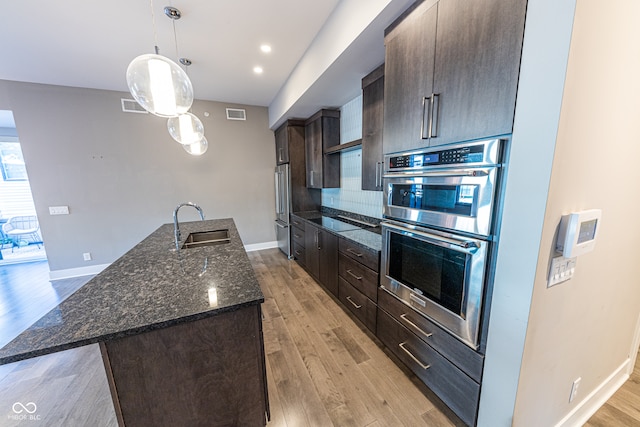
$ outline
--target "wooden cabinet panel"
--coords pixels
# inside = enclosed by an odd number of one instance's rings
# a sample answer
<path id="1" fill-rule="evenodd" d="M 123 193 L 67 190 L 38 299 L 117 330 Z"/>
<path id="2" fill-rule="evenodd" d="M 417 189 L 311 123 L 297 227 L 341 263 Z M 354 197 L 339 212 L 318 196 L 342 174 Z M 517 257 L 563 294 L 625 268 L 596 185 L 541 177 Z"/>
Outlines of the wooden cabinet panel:
<path id="1" fill-rule="evenodd" d="M 276 155 L 276 161 L 278 165 L 286 163 L 289 163 L 289 148 L 288 143 L 290 130 L 286 123 L 275 131 Z"/>
<path id="2" fill-rule="evenodd" d="M 363 264 L 369 268 L 377 272 L 379 271 L 379 263 L 380 253 L 374 250 L 362 247 L 356 243 L 346 239 L 340 239 L 339 246 L 339 251 L 351 258 Z"/>
<path id="3" fill-rule="evenodd" d="M 483 367 L 484 357 L 470 348 L 447 332 L 396 298 L 384 289 L 380 288 L 378 294 L 378 305 L 397 320 L 401 324 L 434 348 L 477 382 L 481 381 Z"/>
<path id="4" fill-rule="evenodd" d="M 266 423 L 265 415 L 268 411 L 266 374 L 260 306 L 253 305 L 202 319 L 144 333 L 102 342 L 100 346 L 119 424 L 123 426 L 201 425 L 205 419 L 207 425 L 239 425 L 262 426 Z"/>
<path id="5" fill-rule="evenodd" d="M 345 280 L 341 277 L 339 277 L 339 299 L 345 307 L 357 317 L 368 329 L 374 333 L 376 333 L 376 328 L 377 308 L 376 304 Z"/>
<path id="6" fill-rule="evenodd" d="M 337 297 L 338 293 L 338 237 L 313 225 L 306 223 L 305 228 L 305 263 L 307 271 L 322 285 Z"/>
<path id="7" fill-rule="evenodd" d="M 319 235 L 319 277 L 320 283 L 334 295 L 338 297 L 338 237 L 333 234 L 323 230 L 320 230 Z"/>
<path id="8" fill-rule="evenodd" d="M 378 297 L 377 294 L 378 292 L 379 276 L 377 272 L 370 269 L 340 252 L 339 257 L 339 275 L 366 296 L 374 302 L 376 302 Z"/>
<path id="9" fill-rule="evenodd" d="M 428 146 L 428 141 L 422 137 L 422 127 L 424 111 L 424 98 L 430 96 L 433 91 L 433 73 L 435 57 L 436 38 L 437 7 L 423 4 L 393 29 L 385 38 L 385 47 L 384 123 L 383 140 L 384 152 L 389 153 L 409 150 Z"/>
<path id="10" fill-rule="evenodd" d="M 526 0 L 501 1 L 497 0 L 443 0 L 438 3 L 437 41 L 433 92 L 440 95 L 438 132 L 437 137 L 431 139 L 431 146 L 497 135 L 512 133 L 526 6 Z"/>
<path id="11" fill-rule="evenodd" d="M 335 188 L 340 186 L 340 156 L 335 154 L 331 155 L 325 155 L 324 151 L 329 148 L 340 144 L 340 112 L 337 110 L 321 110 L 305 122 L 305 139 L 307 187 L 316 189 L 327 188 Z"/>
<path id="12" fill-rule="evenodd" d="M 305 244 L 306 258 L 305 263 L 307 271 L 317 280 L 319 280 L 319 229 L 311 224 L 307 223 L 305 225 Z"/>
<path id="13" fill-rule="evenodd" d="M 384 90 L 384 64 L 383 64 L 362 79 L 362 91 L 363 95 L 362 112 L 362 190 L 382 191 L 383 157 L 383 151 L 382 142 L 384 110 L 383 106 Z"/>
<path id="14" fill-rule="evenodd" d="M 435 350 L 398 322 L 383 310 L 378 307 L 377 322 L 377 335 L 381 342 L 386 346 L 453 410 L 463 421 L 470 425 L 474 425 L 476 420 L 480 389 L 480 385 L 473 380 Z"/>
<path id="15" fill-rule="evenodd" d="M 384 153 L 391 153 L 512 133 L 527 0 L 481 0 L 470 2 L 463 0 L 441 0 L 435 5 L 429 1 L 422 3 L 387 30 L 385 37 L 386 48 L 384 110 Z"/>

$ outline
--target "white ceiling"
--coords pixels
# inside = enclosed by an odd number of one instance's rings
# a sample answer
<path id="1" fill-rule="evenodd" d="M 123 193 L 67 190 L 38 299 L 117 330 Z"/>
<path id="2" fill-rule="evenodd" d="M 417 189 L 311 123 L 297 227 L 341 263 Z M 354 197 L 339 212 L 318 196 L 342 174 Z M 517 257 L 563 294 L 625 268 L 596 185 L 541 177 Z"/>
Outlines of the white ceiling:
<path id="1" fill-rule="evenodd" d="M 319 109 L 343 105 L 359 94 L 360 78 L 384 61 L 383 30 L 414 0 L 112 0 L 105 2 L 86 0 L 45 1 L 39 0 L 4 0 L 2 4 L 3 23 L 0 27 L 0 80 L 8 80 L 127 92 L 125 73 L 129 62 L 138 55 L 154 52 L 156 42 L 162 54 L 176 61 L 179 56 L 189 58 L 193 63 L 188 69 L 197 99 L 270 107 L 270 127 L 274 127 L 288 117 L 307 117 Z M 162 12 L 165 6 L 176 6 L 182 13 L 181 19 L 173 21 Z M 338 46 L 342 53 L 319 68 L 319 59 Z M 260 45 L 267 43 L 273 48 L 270 54 L 261 53 Z M 253 71 L 254 66 L 262 66 L 264 73 L 257 76 Z M 358 29 L 356 39 L 351 38 L 354 28 Z M 300 74 L 307 74 L 307 79 L 301 83 Z M 344 39 L 353 40 L 344 45 Z"/>
<path id="2" fill-rule="evenodd" d="M 187 70 L 193 83 L 196 98 L 254 105 L 268 106 L 334 8 L 341 0 L 243 0 L 223 1 L 201 0 L 153 0 L 159 52 L 175 61 L 177 57 L 172 20 L 164 15 L 163 7 L 172 4 L 182 12 L 182 18 L 175 21 L 178 55 L 191 59 L 193 63 Z M 154 34 L 149 0 L 112 0 L 105 2 L 86 0 L 45 1 L 40 0 L 2 1 L 2 24 L 0 28 L 0 79 L 79 87 L 126 91 L 125 71 L 130 61 L 137 55 L 154 52 Z M 263 42 L 273 46 L 270 54 L 261 53 L 260 46 Z M 264 74 L 256 75 L 252 70 L 256 65 L 263 66 Z"/>

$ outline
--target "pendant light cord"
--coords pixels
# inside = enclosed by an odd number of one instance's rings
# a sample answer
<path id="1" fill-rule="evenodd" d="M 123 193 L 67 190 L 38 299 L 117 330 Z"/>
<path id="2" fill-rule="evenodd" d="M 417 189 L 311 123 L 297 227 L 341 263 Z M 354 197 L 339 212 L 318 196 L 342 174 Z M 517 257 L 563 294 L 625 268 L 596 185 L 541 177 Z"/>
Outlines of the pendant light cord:
<path id="1" fill-rule="evenodd" d="M 154 8 L 153 4 L 153 0 L 150 0 L 150 6 L 152 21 L 153 30 L 154 38 L 154 42 L 155 54 L 159 54 L 159 51 L 157 39 L 157 32 L 155 20 Z"/>

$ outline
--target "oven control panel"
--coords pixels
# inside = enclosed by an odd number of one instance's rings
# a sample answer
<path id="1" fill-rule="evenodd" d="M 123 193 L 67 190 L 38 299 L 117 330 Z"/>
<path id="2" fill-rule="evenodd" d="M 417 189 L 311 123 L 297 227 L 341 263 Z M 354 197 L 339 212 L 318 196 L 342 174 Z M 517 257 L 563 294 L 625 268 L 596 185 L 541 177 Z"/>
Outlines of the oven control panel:
<path id="1" fill-rule="evenodd" d="M 469 146 L 437 151 L 426 152 L 392 157 L 389 158 L 389 166 L 390 170 L 396 169 L 421 168 L 429 166 L 444 165 L 474 163 L 482 162 L 484 159 L 484 145 Z"/>
<path id="2" fill-rule="evenodd" d="M 498 139 L 494 139 L 461 144 L 451 145 L 437 149 L 429 148 L 415 151 L 385 155 L 385 172 L 417 171 L 424 169 L 463 166 L 494 166 L 499 164 L 502 156 L 502 140 Z"/>

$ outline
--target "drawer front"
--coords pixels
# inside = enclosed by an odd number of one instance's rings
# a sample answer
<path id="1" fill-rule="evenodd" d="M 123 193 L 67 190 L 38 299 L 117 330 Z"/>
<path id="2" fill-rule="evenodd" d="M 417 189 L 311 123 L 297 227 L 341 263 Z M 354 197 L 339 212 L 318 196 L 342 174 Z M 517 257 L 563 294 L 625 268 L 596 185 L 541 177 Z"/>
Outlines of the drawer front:
<path id="1" fill-rule="evenodd" d="M 305 222 L 301 219 L 293 215 L 290 216 L 291 225 L 292 225 L 301 229 L 304 229 L 305 227 Z"/>
<path id="2" fill-rule="evenodd" d="M 343 305 L 349 309 L 367 328 L 375 334 L 376 332 L 376 327 L 377 307 L 372 301 L 342 278 L 343 277 L 339 277 L 339 298 Z"/>
<path id="3" fill-rule="evenodd" d="M 479 384 L 474 381 L 431 347 L 406 328 L 399 323 L 383 310 L 378 309 L 377 334 L 380 340 L 432 390 L 466 423 L 470 425 L 475 425 L 480 389 Z"/>
<path id="4" fill-rule="evenodd" d="M 306 266 L 306 258 L 305 247 L 299 244 L 294 241 L 292 246 L 294 259 L 302 266 Z"/>
<path id="5" fill-rule="evenodd" d="M 384 289 L 379 288 L 378 293 L 378 305 L 388 313 L 392 315 L 399 323 L 407 328 L 422 340 L 430 345 L 465 372 L 476 381 L 480 383 L 482 373 L 484 357 L 420 314 L 408 306 Z"/>
<path id="6" fill-rule="evenodd" d="M 373 301 L 376 302 L 378 297 L 377 296 L 379 280 L 379 276 L 377 273 L 342 253 L 339 253 L 339 275 L 366 296 Z"/>
<path id="7" fill-rule="evenodd" d="M 292 228 L 291 226 L 292 240 L 293 242 L 303 247 L 305 246 L 305 230 L 299 228 L 295 226 L 293 226 Z"/>
<path id="8" fill-rule="evenodd" d="M 379 253 L 380 252 L 365 248 L 355 243 L 341 237 L 339 244 L 339 251 L 351 258 L 363 264 L 376 272 L 379 272 Z"/>

